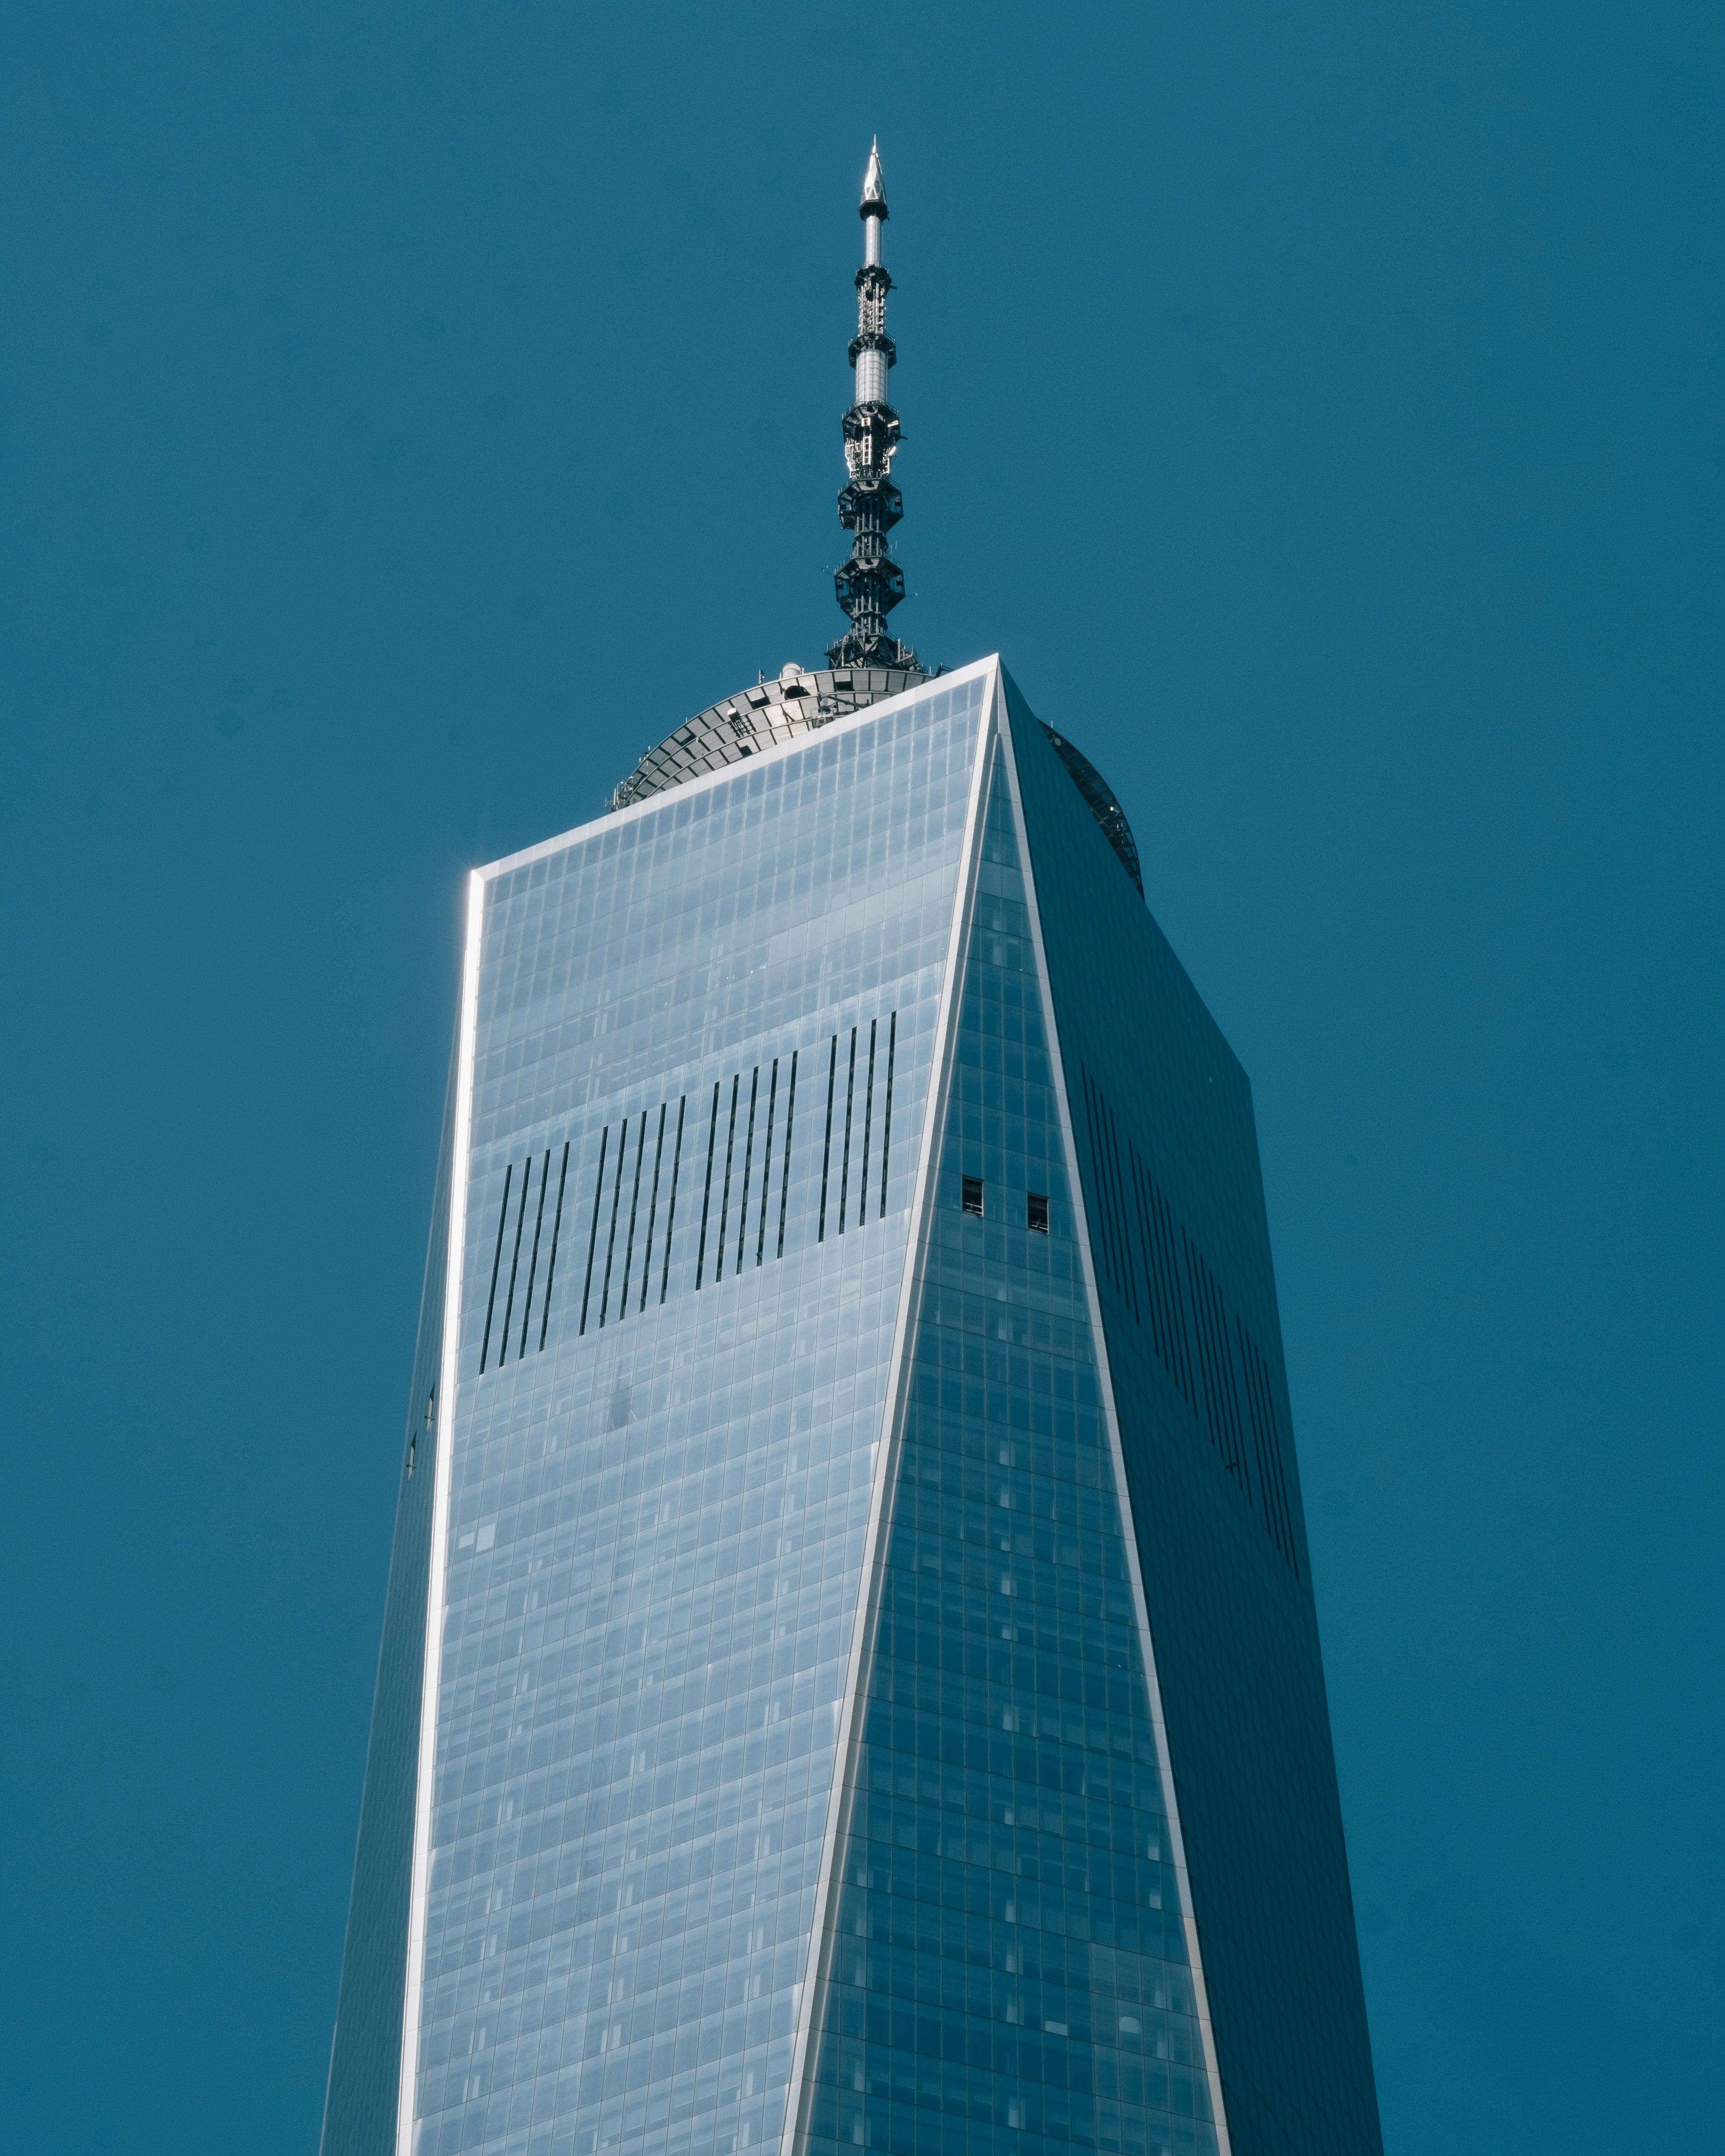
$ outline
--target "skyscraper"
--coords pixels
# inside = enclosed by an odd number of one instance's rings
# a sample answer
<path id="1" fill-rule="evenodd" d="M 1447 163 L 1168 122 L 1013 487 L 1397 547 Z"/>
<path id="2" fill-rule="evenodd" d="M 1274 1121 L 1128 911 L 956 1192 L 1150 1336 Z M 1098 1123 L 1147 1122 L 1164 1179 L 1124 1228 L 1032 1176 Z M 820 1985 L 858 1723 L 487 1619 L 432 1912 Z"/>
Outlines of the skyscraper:
<path id="1" fill-rule="evenodd" d="M 850 624 L 818 672 L 792 667 L 704 711 L 643 758 L 600 819 L 475 872 L 324 2131 L 324 2156 L 724 2156 L 767 2146 L 788 2156 L 1049 2156 L 1070 2146 L 1141 2156 L 1378 2151 L 1380 2144 L 1249 1083 L 1147 911 L 1127 820 L 1093 767 L 1031 713 L 998 658 L 933 675 L 886 627 L 904 585 L 886 538 L 900 517 L 879 156 L 869 161 L 841 517 L 854 542 L 836 587 Z"/>

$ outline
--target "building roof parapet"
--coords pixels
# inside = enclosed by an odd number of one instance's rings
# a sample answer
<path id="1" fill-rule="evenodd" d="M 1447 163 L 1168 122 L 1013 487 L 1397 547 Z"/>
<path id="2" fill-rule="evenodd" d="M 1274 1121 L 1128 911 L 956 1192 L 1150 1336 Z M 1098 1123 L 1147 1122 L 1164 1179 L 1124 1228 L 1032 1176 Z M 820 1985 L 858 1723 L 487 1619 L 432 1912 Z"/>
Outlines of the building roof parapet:
<path id="1" fill-rule="evenodd" d="M 824 726 L 832 721 L 922 685 L 934 675 L 918 668 L 829 666 L 811 670 L 787 667 L 778 679 L 761 682 L 710 705 L 642 756 L 634 770 L 614 791 L 607 805 L 614 811 Z"/>

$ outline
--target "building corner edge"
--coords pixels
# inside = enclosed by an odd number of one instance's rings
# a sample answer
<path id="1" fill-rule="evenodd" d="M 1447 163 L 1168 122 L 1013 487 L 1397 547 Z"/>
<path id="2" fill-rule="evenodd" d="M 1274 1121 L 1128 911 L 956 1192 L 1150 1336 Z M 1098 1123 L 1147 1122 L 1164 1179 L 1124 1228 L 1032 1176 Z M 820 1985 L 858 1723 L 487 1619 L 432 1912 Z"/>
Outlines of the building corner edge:
<path id="1" fill-rule="evenodd" d="M 465 1230 L 471 1138 L 478 978 L 486 877 L 476 869 L 470 872 L 457 1054 L 455 1114 L 452 1156 L 436 1439 L 433 1464 L 434 1481 L 425 1634 L 395 2148 L 397 2156 L 411 2156 L 418 2047 L 418 2000 L 423 1981 L 437 1727 L 436 1702 L 439 1686 L 460 1304 L 465 1257 Z"/>
<path id="2" fill-rule="evenodd" d="M 1039 996 L 1050 1043 L 1051 1070 L 1074 1209 L 1082 1227 L 1079 1240 L 1089 1318 L 1094 1335 L 1117 1507 L 1127 1532 L 1123 1535 L 1134 1610 L 1144 1662 L 1158 1763 L 1169 1809 L 1168 1824 L 1182 1920 L 1194 1984 L 1208 2081 L 1220 2156 L 1231 2156 L 1224 2090 L 1208 1996 L 1179 1814 L 1178 1797 L 1163 1713 L 1153 1635 L 1150 1628 L 1107 1342 L 1096 1276 L 1091 1237 L 1037 897 L 1036 875 L 1020 791 L 1009 701 L 1002 684 L 998 729 L 1023 870 Z"/>

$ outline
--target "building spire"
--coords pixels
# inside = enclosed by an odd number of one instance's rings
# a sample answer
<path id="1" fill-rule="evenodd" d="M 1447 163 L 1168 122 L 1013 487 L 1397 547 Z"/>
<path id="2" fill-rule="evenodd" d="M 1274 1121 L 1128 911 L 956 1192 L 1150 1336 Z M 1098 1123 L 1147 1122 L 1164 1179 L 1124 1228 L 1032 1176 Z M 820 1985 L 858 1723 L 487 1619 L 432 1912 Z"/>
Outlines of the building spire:
<path id="1" fill-rule="evenodd" d="M 896 356 L 886 329 L 886 297 L 892 282 L 882 260 L 881 231 L 889 213 L 877 138 L 871 149 L 859 208 L 865 230 L 865 262 L 857 273 L 858 328 L 849 351 L 855 373 L 855 400 L 842 420 L 848 481 L 838 495 L 839 521 L 853 536 L 850 556 L 835 573 L 835 593 L 851 628 L 827 649 L 829 665 L 918 669 L 915 651 L 887 634 L 886 617 L 905 596 L 904 574 L 887 551 L 886 535 L 903 516 L 902 494 L 891 479 L 891 466 L 900 441 L 900 418 L 890 403 L 888 376 Z"/>

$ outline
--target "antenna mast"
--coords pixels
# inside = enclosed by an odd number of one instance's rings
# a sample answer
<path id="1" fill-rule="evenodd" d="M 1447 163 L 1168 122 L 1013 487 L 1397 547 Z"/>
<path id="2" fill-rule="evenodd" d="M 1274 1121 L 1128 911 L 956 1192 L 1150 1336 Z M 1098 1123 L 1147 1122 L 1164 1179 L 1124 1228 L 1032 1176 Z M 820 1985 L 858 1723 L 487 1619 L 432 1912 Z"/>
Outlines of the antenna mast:
<path id="1" fill-rule="evenodd" d="M 916 652 L 886 633 L 886 615 L 906 597 L 903 572 L 888 552 L 886 535 L 903 516 L 902 497 L 890 473 L 901 437 L 900 418 L 889 401 L 888 372 L 896 362 L 896 348 L 886 329 L 886 297 L 893 282 L 882 261 L 881 234 L 889 213 L 876 138 L 870 153 L 859 209 L 865 228 L 865 260 L 856 276 L 858 328 L 849 350 L 855 372 L 855 402 L 843 416 L 844 443 L 849 479 L 838 497 L 839 521 L 853 536 L 850 557 L 834 574 L 836 596 L 852 625 L 828 650 L 829 665 L 919 669 Z"/>

